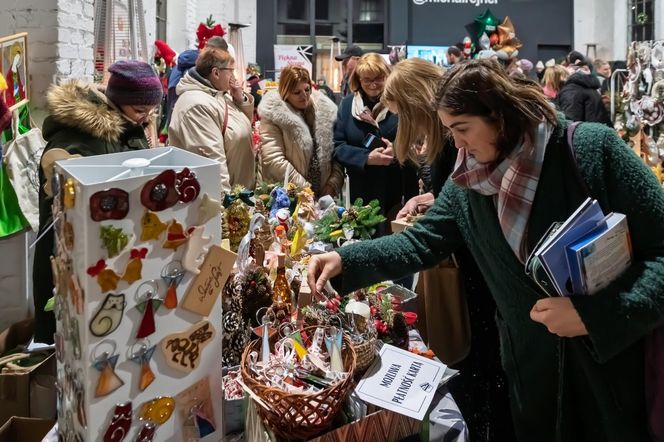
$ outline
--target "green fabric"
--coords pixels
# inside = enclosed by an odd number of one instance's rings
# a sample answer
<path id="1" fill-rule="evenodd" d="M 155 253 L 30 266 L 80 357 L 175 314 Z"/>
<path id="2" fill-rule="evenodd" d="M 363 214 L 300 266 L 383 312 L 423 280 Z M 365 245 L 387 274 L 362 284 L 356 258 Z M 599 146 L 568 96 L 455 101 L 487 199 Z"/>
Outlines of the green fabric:
<path id="1" fill-rule="evenodd" d="M 6 172 L 5 165 L 3 161 L 0 171 L 0 237 L 5 237 L 23 230 L 29 225 L 22 212 L 18 203 L 17 196 Z"/>
<path id="2" fill-rule="evenodd" d="M 589 332 L 587 337 L 561 339 L 530 319 L 529 313 L 536 301 L 545 296 L 529 278 L 502 235 L 493 199 L 459 188 L 449 180 L 434 205 L 420 222 L 403 233 L 340 248 L 343 265 L 343 291 L 347 292 L 380 280 L 395 279 L 432 266 L 447 256 L 463 243 L 467 244 L 484 276 L 497 304 L 502 364 L 508 378 L 516 433 L 520 441 L 635 441 L 648 440 L 645 410 L 643 337 L 662 322 L 664 309 L 664 193 L 654 176 L 612 130 L 603 125 L 586 123 L 578 128 L 575 135 L 577 161 L 593 197 L 597 198 L 606 214 L 612 211 L 627 214 L 636 262 L 630 270 L 597 295 L 572 297 L 573 302 Z M 585 197 L 574 177 L 574 171 L 566 156 L 565 120 L 561 122 L 550 140 L 528 227 L 528 241 L 530 251 L 552 222 L 565 220 Z"/>

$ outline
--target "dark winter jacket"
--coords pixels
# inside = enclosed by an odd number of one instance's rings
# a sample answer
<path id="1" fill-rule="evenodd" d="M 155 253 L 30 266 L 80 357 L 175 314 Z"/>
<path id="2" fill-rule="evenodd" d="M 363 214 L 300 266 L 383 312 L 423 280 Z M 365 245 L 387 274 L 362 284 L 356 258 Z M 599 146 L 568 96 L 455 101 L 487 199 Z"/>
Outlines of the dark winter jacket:
<path id="1" fill-rule="evenodd" d="M 560 91 L 556 98 L 557 107 L 565 114 L 566 118 L 572 121 L 597 122 L 611 126 L 610 116 L 604 104 L 598 91 L 601 86 L 598 79 L 595 75 L 578 72 L 569 77 L 567 81 Z"/>
<path id="2" fill-rule="evenodd" d="M 44 121 L 42 132 L 47 143 L 44 153 L 53 148 L 63 148 L 71 154 L 89 156 L 148 148 L 148 144 L 143 127 L 130 122 L 116 109 L 108 103 L 104 95 L 97 91 L 95 86 L 77 80 L 73 80 L 51 88 L 47 96 L 49 115 Z M 55 323 L 53 314 L 42 311 L 46 301 L 52 296 L 53 282 L 50 259 L 53 254 L 54 235 L 52 228 L 38 242 L 35 249 L 33 276 L 36 327 L 35 336 L 38 342 L 52 343 Z M 40 185 L 39 198 L 40 220 L 40 234 L 51 224 L 52 218 L 51 204 L 53 199 L 44 193 L 44 174 L 40 167 Z"/>
<path id="3" fill-rule="evenodd" d="M 401 203 L 403 198 L 407 200 L 418 194 L 417 169 L 411 165 L 401 166 L 395 161 L 391 166 L 371 166 L 366 164 L 371 150 L 363 146 L 363 141 L 367 134 L 371 133 L 394 142 L 396 134 L 398 120 L 395 114 L 388 112 L 386 118 L 381 121 L 378 128 L 370 124 L 352 117 L 352 106 L 354 93 L 345 97 L 340 104 L 334 130 L 334 158 L 345 168 L 350 180 L 350 196 L 352 201 L 361 196 L 366 203 L 373 199 L 378 199 L 384 214 L 389 212 L 392 208 Z"/>
<path id="4" fill-rule="evenodd" d="M 572 296 L 571 300 L 588 331 L 587 337 L 560 338 L 529 317 L 533 305 L 545 295 L 529 277 L 503 236 L 496 212 L 494 198 L 458 186 L 448 180 L 441 194 L 423 219 L 402 233 L 340 248 L 337 252 L 342 256 L 344 292 L 379 281 L 397 278 L 434 265 L 465 242 L 475 258 L 497 303 L 502 362 L 509 381 L 515 429 L 519 441 L 590 441 L 615 442 L 648 440 L 645 406 L 643 338 L 664 320 L 664 193 L 658 181 L 642 162 L 618 137 L 615 131 L 598 124 L 583 124 L 577 129 L 574 141 L 578 166 L 593 197 L 597 199 L 605 213 L 616 212 L 627 214 L 634 255 L 634 265 L 604 289 L 592 296 Z M 549 142 L 528 226 L 528 246 L 531 251 L 553 221 L 564 221 L 585 198 L 567 153 L 566 136 L 567 121 L 560 121 Z"/>

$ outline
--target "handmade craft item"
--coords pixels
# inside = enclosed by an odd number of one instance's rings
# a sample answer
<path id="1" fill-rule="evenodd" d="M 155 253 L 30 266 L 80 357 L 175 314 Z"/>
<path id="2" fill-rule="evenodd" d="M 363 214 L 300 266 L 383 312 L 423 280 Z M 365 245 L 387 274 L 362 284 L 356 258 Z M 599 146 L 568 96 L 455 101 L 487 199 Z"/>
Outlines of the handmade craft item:
<path id="1" fill-rule="evenodd" d="M 142 425 L 139 433 L 136 439 L 136 442 L 151 442 L 153 439 L 156 432 L 156 425 L 149 422 L 147 422 Z"/>
<path id="2" fill-rule="evenodd" d="M 109 351 L 104 351 L 97 355 L 93 351 L 92 355 L 94 368 L 100 372 L 99 377 L 96 385 L 94 397 L 96 398 L 108 395 L 125 384 L 123 380 L 115 373 L 115 368 L 120 354 L 115 353 L 116 349 L 116 345 L 115 341 L 108 340 L 104 340 L 97 345 L 97 349 L 103 346 L 109 346 L 113 348 Z"/>
<path id="3" fill-rule="evenodd" d="M 167 397 L 158 397 L 143 404 L 140 411 L 139 416 L 140 419 L 148 421 L 156 425 L 162 425 L 169 420 L 175 408 L 175 400 L 171 397 L 165 396 Z"/>
<path id="4" fill-rule="evenodd" d="M 205 258 L 208 248 L 206 247 L 212 238 L 203 236 L 205 226 L 196 226 L 191 230 L 186 247 L 185 253 L 182 260 L 182 265 L 184 269 L 194 274 L 199 274 L 199 269 Z"/>
<path id="5" fill-rule="evenodd" d="M 136 339 L 141 339 L 150 335 L 156 331 L 155 320 L 154 316 L 156 312 L 161 305 L 163 301 L 157 297 L 158 295 L 158 287 L 156 281 L 152 280 L 142 283 L 137 289 L 135 297 L 137 303 L 136 308 L 142 315 L 142 319 L 136 334 Z"/>
<path id="6" fill-rule="evenodd" d="M 84 293 L 80 285 L 78 278 L 71 270 L 68 265 L 68 270 L 67 272 L 68 278 L 67 280 L 70 297 L 71 302 L 74 307 L 77 314 L 82 314 L 84 307 Z"/>
<path id="7" fill-rule="evenodd" d="M 150 362 L 157 345 L 151 346 L 150 345 L 149 341 L 145 340 L 144 341 L 133 345 L 131 349 L 132 353 L 130 355 L 129 359 L 140 366 L 140 373 L 138 385 L 140 391 L 144 391 L 155 379 L 156 377 L 150 366 Z M 133 350 L 137 345 L 138 345 L 138 349 Z"/>
<path id="8" fill-rule="evenodd" d="M 325 335 L 325 343 L 328 353 L 330 356 L 330 366 L 332 371 L 337 372 L 343 372 L 343 361 L 341 356 L 341 352 L 342 338 L 343 334 L 342 330 L 332 327 L 329 332 L 329 333 Z"/>
<path id="9" fill-rule="evenodd" d="M 54 174 L 54 166 L 56 161 L 57 161 L 80 157 L 82 155 L 75 154 L 73 155 L 61 148 L 53 148 L 43 153 L 40 161 L 40 165 L 44 175 L 44 182 L 43 189 L 47 196 L 51 197 L 57 194 L 59 192 L 53 188 L 54 181 L 54 176 L 57 180 L 59 178 L 57 174 Z"/>
<path id="10" fill-rule="evenodd" d="M 117 228 L 111 225 L 100 226 L 100 238 L 102 243 L 102 247 L 107 250 L 108 258 L 112 258 L 120 254 L 120 252 L 129 244 L 129 237 L 121 228 Z"/>
<path id="11" fill-rule="evenodd" d="M 117 329 L 121 322 L 126 304 L 124 294 L 112 294 L 108 294 L 97 312 L 93 317 L 90 323 L 89 328 L 92 334 L 97 337 L 103 337 L 108 335 Z"/>
<path id="12" fill-rule="evenodd" d="M 270 356 L 270 348 L 269 341 L 272 336 L 277 332 L 277 328 L 271 327 L 272 323 L 269 318 L 267 314 L 262 317 L 262 325 L 253 329 L 254 333 L 261 338 L 261 356 L 260 361 L 264 364 L 268 364 Z"/>
<path id="13" fill-rule="evenodd" d="M 124 440 L 128 433 L 132 422 L 132 402 L 130 401 L 116 405 L 114 410 L 113 415 L 108 427 L 103 436 L 103 442 L 120 442 Z"/>
<path id="14" fill-rule="evenodd" d="M 87 418 L 85 406 L 85 389 L 82 384 L 81 379 L 83 374 L 79 371 L 77 376 L 72 380 L 72 388 L 73 392 L 76 415 L 77 419 L 79 423 L 83 428 L 87 428 Z"/>
<path id="15" fill-rule="evenodd" d="M 190 233 L 193 227 L 186 231 L 182 225 L 174 219 L 168 223 L 166 239 L 162 245 L 163 248 L 169 248 L 175 250 L 187 241 Z"/>
<path id="16" fill-rule="evenodd" d="M 91 277 L 95 277 L 102 293 L 105 293 L 116 289 L 120 277 L 111 268 L 107 268 L 105 260 L 100 259 L 95 265 L 88 268 L 87 272 Z"/>
<path id="17" fill-rule="evenodd" d="M 209 378 L 205 377 L 177 395 L 175 401 L 180 419 L 183 423 L 182 434 L 183 440 L 197 440 L 215 432 L 217 426 L 214 417 L 214 412 L 210 392 L 210 385 Z"/>
<path id="18" fill-rule="evenodd" d="M 215 329 L 209 321 L 203 320 L 181 333 L 171 334 L 164 337 L 161 342 L 161 348 L 166 359 L 167 364 L 174 369 L 187 373 L 191 372 L 198 366 L 202 351 L 212 340 L 215 334 Z"/>
<path id="19" fill-rule="evenodd" d="M 73 209 L 75 205 L 76 197 L 76 189 L 75 182 L 72 177 L 68 177 L 64 184 L 63 206 L 67 209 Z"/>
<path id="20" fill-rule="evenodd" d="M 90 197 L 90 212 L 91 218 L 95 221 L 109 220 L 110 219 L 117 220 L 124 219 L 129 211 L 129 196 L 127 192 L 121 189 L 115 188 L 97 192 Z"/>
<path id="21" fill-rule="evenodd" d="M 134 283 L 142 278 L 142 260 L 146 257 L 148 249 L 144 247 L 139 249 L 132 249 L 130 253 L 130 258 L 125 269 L 122 279 L 123 280 L 130 284 Z"/>
<path id="22" fill-rule="evenodd" d="M 179 200 L 179 195 L 176 189 L 176 173 L 172 170 L 165 170 L 156 177 L 148 181 L 144 186 L 141 192 L 141 203 L 149 210 L 156 212 L 162 211 L 175 205 Z"/>
<path id="23" fill-rule="evenodd" d="M 186 272 L 179 261 L 173 261 L 163 268 L 161 272 L 161 278 L 167 286 L 167 292 L 164 301 L 164 306 L 169 309 L 173 309 L 177 307 L 178 302 L 177 295 L 177 289 Z"/>
<path id="24" fill-rule="evenodd" d="M 220 201 L 210 198 L 208 194 L 204 194 L 201 200 L 198 211 L 197 225 L 202 225 L 206 223 L 211 219 L 220 214 L 221 210 L 221 205 Z"/>
<path id="25" fill-rule="evenodd" d="M 183 203 L 188 203 L 196 199 L 200 192 L 200 185 L 194 172 L 185 167 L 182 171 L 176 174 L 176 189 L 179 195 L 179 201 Z"/>
<path id="26" fill-rule="evenodd" d="M 158 240 L 162 232 L 167 229 L 167 224 L 162 222 L 161 221 L 156 213 L 148 211 L 147 210 L 141 219 L 141 235 L 140 237 L 141 241 Z"/>
<path id="27" fill-rule="evenodd" d="M 206 257 L 200 268 L 200 273 L 192 280 L 185 295 L 182 306 L 186 310 L 205 316 L 209 315 L 221 292 L 231 271 L 236 259 L 236 255 L 232 252 L 213 244 L 209 249 Z"/>

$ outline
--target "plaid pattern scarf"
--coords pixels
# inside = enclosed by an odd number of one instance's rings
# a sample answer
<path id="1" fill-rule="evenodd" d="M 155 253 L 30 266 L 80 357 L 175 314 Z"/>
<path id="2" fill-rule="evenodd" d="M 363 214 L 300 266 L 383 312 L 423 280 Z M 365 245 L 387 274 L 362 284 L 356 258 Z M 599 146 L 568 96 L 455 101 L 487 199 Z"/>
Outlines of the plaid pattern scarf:
<path id="1" fill-rule="evenodd" d="M 498 218 L 504 237 L 522 264 L 528 257 L 527 242 L 527 226 L 543 163 L 547 144 L 554 127 L 544 121 L 539 126 L 534 144 L 530 136 L 526 136 L 521 144 L 511 152 L 509 156 L 499 163 L 485 164 L 479 163 L 463 149 L 459 149 L 456 165 L 451 177 L 454 183 L 461 187 L 473 190 L 483 195 L 497 195 L 496 203 Z"/>

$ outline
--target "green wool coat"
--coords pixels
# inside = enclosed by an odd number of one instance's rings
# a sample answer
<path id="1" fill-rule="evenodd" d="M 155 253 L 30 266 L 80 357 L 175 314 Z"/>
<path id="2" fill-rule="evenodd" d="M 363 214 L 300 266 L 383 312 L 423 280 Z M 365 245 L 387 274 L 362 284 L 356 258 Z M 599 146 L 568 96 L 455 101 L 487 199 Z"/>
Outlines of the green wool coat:
<path id="1" fill-rule="evenodd" d="M 642 162 L 617 136 L 614 130 L 600 124 L 584 123 L 577 128 L 574 138 L 577 163 L 593 197 L 597 199 L 605 213 L 613 211 L 627 214 L 633 245 L 635 262 L 629 270 L 606 288 L 593 296 L 574 296 L 572 301 L 588 331 L 588 337 L 560 338 L 529 318 L 529 313 L 536 301 L 545 295 L 530 278 L 502 235 L 492 197 L 461 188 L 449 181 L 425 217 L 403 233 L 339 248 L 343 266 L 343 292 L 384 280 L 393 279 L 433 266 L 465 242 L 478 264 L 497 303 L 502 363 L 508 378 L 515 430 L 519 441 L 649 441 L 645 410 L 643 337 L 664 320 L 664 194 L 658 181 Z M 575 176 L 574 166 L 567 153 L 566 129 L 569 122 L 560 121 L 549 142 L 528 226 L 528 243 L 531 251 L 552 222 L 565 220 L 586 197 Z"/>

